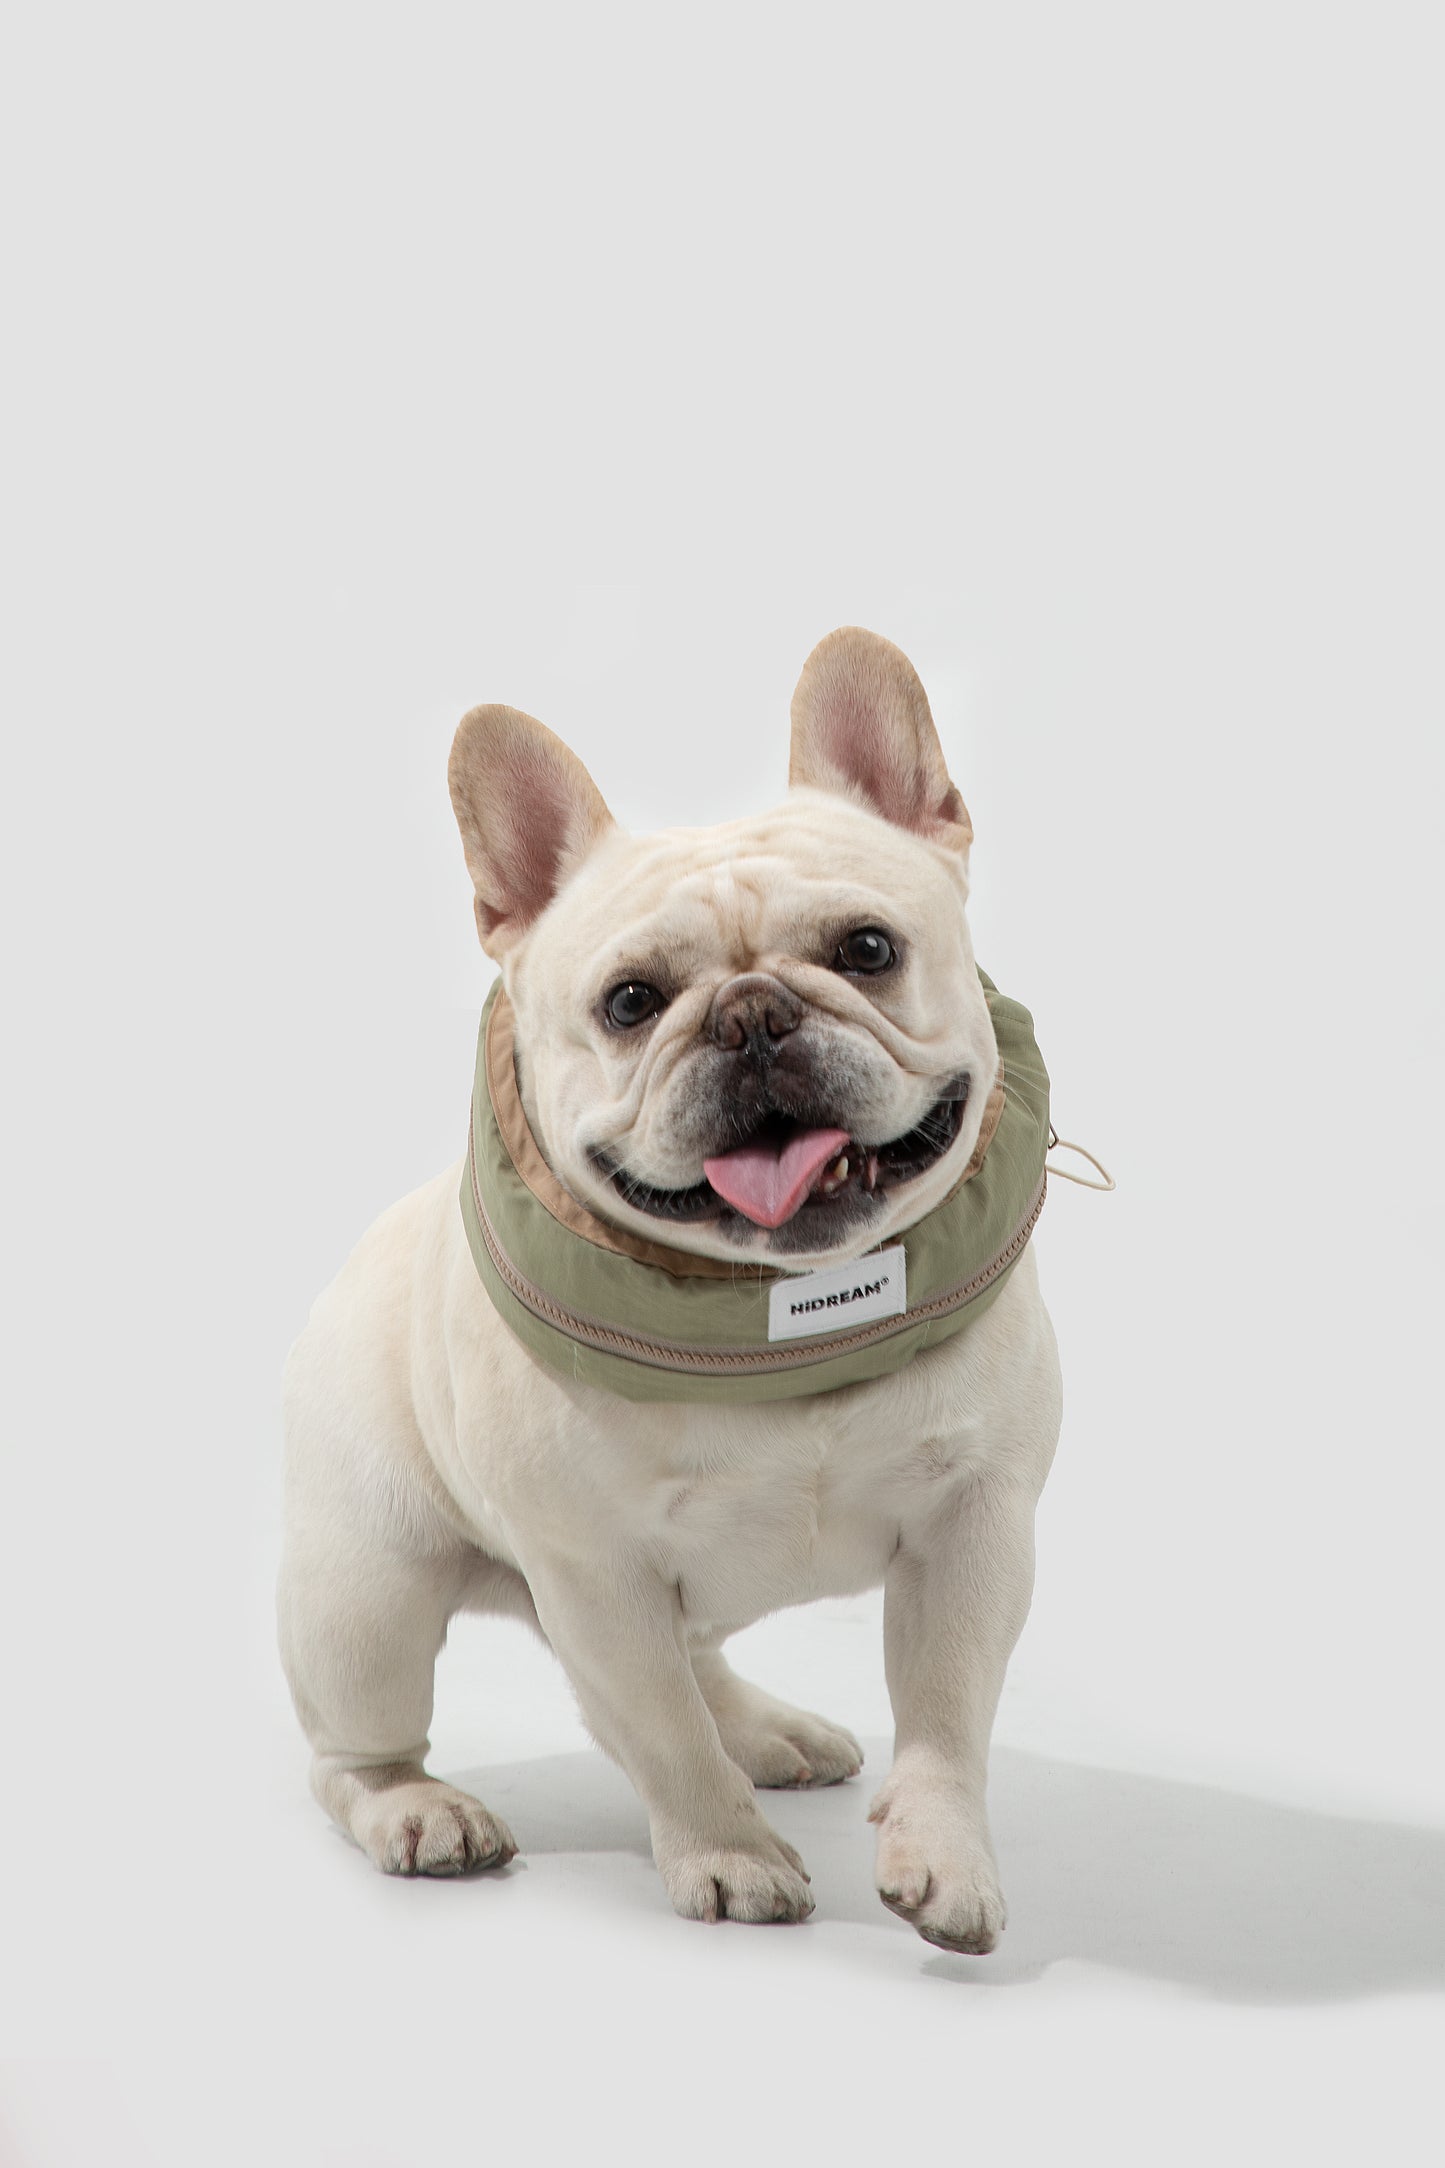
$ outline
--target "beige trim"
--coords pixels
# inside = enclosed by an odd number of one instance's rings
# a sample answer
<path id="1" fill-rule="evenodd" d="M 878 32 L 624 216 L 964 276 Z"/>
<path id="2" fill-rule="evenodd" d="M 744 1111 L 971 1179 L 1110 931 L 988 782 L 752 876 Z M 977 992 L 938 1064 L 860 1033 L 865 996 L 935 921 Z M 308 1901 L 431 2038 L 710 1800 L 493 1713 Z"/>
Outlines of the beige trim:
<path id="1" fill-rule="evenodd" d="M 482 1201 L 473 1136 L 469 1142 L 468 1172 L 478 1227 L 493 1267 L 511 1296 L 537 1319 L 572 1340 L 598 1352 L 674 1373 L 720 1376 L 776 1375 L 852 1354 L 958 1311 L 983 1293 L 1014 1262 L 1030 1238 L 1045 1201 L 1047 1176 L 1043 1171 L 1025 1217 L 993 1258 L 970 1278 L 903 1312 L 825 1339 L 809 1338 L 785 1346 L 703 1349 L 623 1331 L 559 1304 L 522 1275 L 503 1249 Z"/>
<path id="2" fill-rule="evenodd" d="M 638 1237 L 603 1221 L 564 1188 L 546 1161 L 530 1129 L 517 1082 L 515 1062 L 515 1015 L 504 987 L 499 987 L 488 1022 L 484 1053 L 487 1082 L 498 1129 L 517 1172 L 529 1191 L 558 1223 L 598 1247 L 665 1270 L 676 1277 L 697 1277 L 770 1282 L 783 1276 L 776 1268 L 743 1259 L 735 1262 L 688 1253 Z M 950 1196 L 980 1169 L 1004 1108 L 1003 1066 L 1001 1061 L 973 1153 Z"/>
<path id="3" fill-rule="evenodd" d="M 1004 1066 L 1000 1058 L 993 1087 L 985 1106 L 978 1136 L 973 1152 L 952 1194 L 981 1169 L 986 1154 L 1002 1116 L 1005 1104 Z"/>

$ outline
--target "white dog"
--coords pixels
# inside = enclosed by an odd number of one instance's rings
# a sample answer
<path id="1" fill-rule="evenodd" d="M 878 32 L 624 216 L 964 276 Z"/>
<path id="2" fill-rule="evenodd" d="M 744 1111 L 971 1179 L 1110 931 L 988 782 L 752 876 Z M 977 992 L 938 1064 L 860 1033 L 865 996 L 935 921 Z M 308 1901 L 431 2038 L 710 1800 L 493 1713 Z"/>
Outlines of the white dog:
<path id="1" fill-rule="evenodd" d="M 323 1806 L 386 1872 L 443 1874 L 508 1861 L 515 1840 L 479 1801 L 424 1773 L 436 1657 L 456 1611 L 507 1611 L 537 1626 L 566 1670 L 591 1733 L 626 1769 L 648 1809 L 656 1862 L 677 1912 L 696 1919 L 799 1920 L 813 1910 L 803 1863 L 762 1814 L 754 1787 L 830 1784 L 854 1776 L 863 1758 L 851 1734 L 738 1678 L 721 1650 L 728 1635 L 780 1607 L 884 1585 L 886 1670 L 896 1721 L 895 1762 L 873 1803 L 879 1896 L 933 1944 L 976 1953 L 992 1949 L 1005 1918 L 984 1805 L 989 1737 L 1006 1665 L 1031 1600 L 1033 1515 L 1059 1433 L 1060 1374 L 1027 1238 L 1042 1199 L 1047 1084 L 1021 1012 L 979 978 L 965 920 L 969 817 L 946 771 L 924 692 L 905 656 L 877 636 L 848 628 L 814 650 L 794 698 L 789 800 L 760 818 L 634 840 L 618 830 L 582 764 L 543 727 L 508 707 L 473 710 L 459 727 L 449 772 L 484 946 L 502 968 L 480 1059 L 468 1159 L 385 1213 L 317 1304 L 287 1366 L 286 1542 L 279 1597 L 282 1653 Z"/>

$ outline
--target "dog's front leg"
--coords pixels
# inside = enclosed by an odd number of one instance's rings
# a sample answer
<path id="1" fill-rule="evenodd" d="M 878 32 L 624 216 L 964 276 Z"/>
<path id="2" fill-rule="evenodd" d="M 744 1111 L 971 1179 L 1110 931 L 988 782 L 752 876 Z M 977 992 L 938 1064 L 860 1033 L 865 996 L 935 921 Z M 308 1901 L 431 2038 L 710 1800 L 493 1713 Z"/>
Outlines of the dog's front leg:
<path id="1" fill-rule="evenodd" d="M 984 1469 L 967 1471 L 916 1525 L 905 1527 L 885 1582 L 885 1663 L 896 1723 L 895 1762 L 868 1815 L 879 1827 L 876 1880 L 883 1902 L 911 1922 L 925 1939 L 945 1948 L 982 1954 L 994 1947 L 1006 1919 L 985 1806 L 989 1739 L 1009 1657 L 1024 1623 L 1032 1593 L 1034 1515 L 1038 1486 L 1017 1472 Z"/>
<path id="2" fill-rule="evenodd" d="M 724 1751 L 717 1727 L 699 1688 L 690 1662 L 679 1591 L 644 1557 L 611 1553 L 583 1563 L 575 1554 L 562 1561 L 525 1560 L 525 1570 L 542 1627 L 574 1687 L 584 1719 L 596 1739 L 625 1768 L 649 1811 L 654 1857 L 674 1907 L 684 1917 L 757 1921 L 799 1921 L 814 1909 L 802 1860 L 768 1825 L 757 1805 L 751 1782 Z"/>

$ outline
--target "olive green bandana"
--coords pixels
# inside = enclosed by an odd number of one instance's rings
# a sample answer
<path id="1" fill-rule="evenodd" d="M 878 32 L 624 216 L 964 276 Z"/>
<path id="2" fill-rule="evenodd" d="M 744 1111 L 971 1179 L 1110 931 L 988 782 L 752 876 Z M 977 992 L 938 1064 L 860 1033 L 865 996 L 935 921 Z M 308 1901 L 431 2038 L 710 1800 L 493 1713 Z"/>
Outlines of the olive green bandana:
<path id="1" fill-rule="evenodd" d="M 951 1193 L 913 1227 L 847 1265 L 800 1276 L 760 1263 L 698 1257 L 608 1225 L 567 1193 L 547 1166 L 527 1124 L 514 1073 L 512 1008 L 498 983 L 483 1010 L 461 1205 L 468 1239 L 484 1287 L 503 1319 L 535 1355 L 572 1378 L 638 1401 L 752 1402 L 820 1393 L 889 1374 L 966 1326 L 989 1306 L 1026 1245 L 1045 1199 L 1050 1087 L 1027 1009 L 1004 996 L 980 973 L 1001 1056 L 975 1153 Z M 906 1307 L 878 1314 L 906 1289 Z"/>

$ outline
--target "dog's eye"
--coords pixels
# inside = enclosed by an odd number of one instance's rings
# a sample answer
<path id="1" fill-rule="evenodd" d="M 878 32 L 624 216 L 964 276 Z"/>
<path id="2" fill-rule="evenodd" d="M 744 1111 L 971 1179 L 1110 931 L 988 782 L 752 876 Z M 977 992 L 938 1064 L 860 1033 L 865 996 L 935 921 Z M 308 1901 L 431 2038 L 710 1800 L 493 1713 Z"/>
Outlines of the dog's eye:
<path id="1" fill-rule="evenodd" d="M 657 1013 L 665 1004 L 663 994 L 656 988 L 643 982 L 628 981 L 614 987 L 607 996 L 605 1005 L 608 1018 L 616 1026 L 630 1029 Z"/>
<path id="2" fill-rule="evenodd" d="M 874 975 L 887 969 L 895 962 L 895 951 L 888 937 L 880 929 L 869 927 L 856 930 L 848 934 L 841 943 L 835 961 L 835 968 L 841 971 Z"/>

